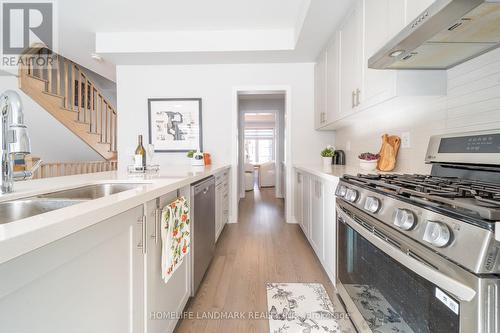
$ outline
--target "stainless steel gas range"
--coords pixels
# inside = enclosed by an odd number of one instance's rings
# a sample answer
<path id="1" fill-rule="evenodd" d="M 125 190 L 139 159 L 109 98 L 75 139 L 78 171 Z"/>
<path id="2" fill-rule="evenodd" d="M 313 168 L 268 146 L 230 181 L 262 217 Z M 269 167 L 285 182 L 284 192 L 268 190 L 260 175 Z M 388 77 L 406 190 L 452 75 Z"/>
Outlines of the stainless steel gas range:
<path id="1" fill-rule="evenodd" d="M 343 176 L 337 188 L 337 286 L 339 293 L 359 332 L 373 332 L 500 333 L 500 243 L 499 238 L 500 226 L 500 130 L 437 136 L 431 138 L 425 162 L 432 163 L 431 175 L 405 175 L 390 174 Z"/>

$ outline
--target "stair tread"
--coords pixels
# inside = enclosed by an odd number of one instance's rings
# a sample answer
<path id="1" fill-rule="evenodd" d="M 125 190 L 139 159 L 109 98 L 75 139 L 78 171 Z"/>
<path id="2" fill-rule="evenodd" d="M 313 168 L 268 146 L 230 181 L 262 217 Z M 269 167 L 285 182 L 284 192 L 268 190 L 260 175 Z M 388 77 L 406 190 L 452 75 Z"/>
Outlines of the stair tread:
<path id="1" fill-rule="evenodd" d="M 67 108 L 63 106 L 63 107 L 60 108 L 65 111 L 74 112 L 76 113 L 79 112 L 70 108 Z"/>
<path id="2" fill-rule="evenodd" d="M 57 97 L 62 99 L 66 98 L 65 97 L 56 93 L 49 92 L 45 91 L 42 91 L 42 93 L 52 96 Z"/>
<path id="3" fill-rule="evenodd" d="M 48 83 L 48 80 L 41 78 L 31 74 L 25 74 L 27 77 L 38 80 L 43 82 Z"/>

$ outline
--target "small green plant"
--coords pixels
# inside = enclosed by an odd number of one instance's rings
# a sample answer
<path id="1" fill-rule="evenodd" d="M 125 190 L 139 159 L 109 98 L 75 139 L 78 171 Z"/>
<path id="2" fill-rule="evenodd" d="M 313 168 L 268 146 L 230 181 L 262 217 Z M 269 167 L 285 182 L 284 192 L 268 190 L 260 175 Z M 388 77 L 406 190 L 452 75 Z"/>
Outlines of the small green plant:
<path id="1" fill-rule="evenodd" d="M 323 157 L 333 157 L 335 154 L 335 150 L 333 146 L 330 145 L 326 147 L 326 148 L 321 151 L 320 155 Z"/>
<path id="2" fill-rule="evenodd" d="M 187 157 L 189 158 L 193 158 L 195 151 L 194 150 L 190 150 L 189 152 L 188 150 Z"/>

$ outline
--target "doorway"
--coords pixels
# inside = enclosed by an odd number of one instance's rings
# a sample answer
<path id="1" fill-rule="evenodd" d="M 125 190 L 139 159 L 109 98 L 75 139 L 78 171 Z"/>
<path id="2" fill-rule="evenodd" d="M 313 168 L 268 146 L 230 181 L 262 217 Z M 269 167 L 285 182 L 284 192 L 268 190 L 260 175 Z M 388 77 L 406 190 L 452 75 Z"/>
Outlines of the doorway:
<path id="1" fill-rule="evenodd" d="M 286 131 L 286 95 L 285 91 L 244 91 L 239 93 L 237 102 L 238 108 L 238 174 L 239 184 L 238 188 L 239 200 L 248 197 L 260 196 L 261 190 L 278 199 L 284 199 L 286 195 L 285 163 Z"/>

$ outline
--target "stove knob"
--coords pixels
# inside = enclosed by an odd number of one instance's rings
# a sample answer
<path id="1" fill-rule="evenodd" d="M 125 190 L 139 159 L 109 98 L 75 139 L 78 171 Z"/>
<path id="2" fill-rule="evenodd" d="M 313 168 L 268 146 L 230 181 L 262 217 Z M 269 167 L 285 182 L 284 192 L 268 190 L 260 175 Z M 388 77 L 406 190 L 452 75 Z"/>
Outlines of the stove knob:
<path id="1" fill-rule="evenodd" d="M 449 244 L 451 237 L 451 232 L 449 228 L 446 224 L 438 222 L 428 221 L 426 227 L 423 240 L 437 247 L 443 247 Z"/>
<path id="2" fill-rule="evenodd" d="M 364 208 L 367 211 L 373 213 L 377 213 L 381 207 L 381 203 L 379 199 L 377 198 L 372 196 L 368 196 L 365 201 Z"/>
<path id="3" fill-rule="evenodd" d="M 339 185 L 337 188 L 336 193 L 337 196 L 341 197 L 345 197 L 347 191 L 347 187 L 343 185 Z"/>
<path id="4" fill-rule="evenodd" d="M 359 194 L 357 190 L 353 189 L 347 189 L 345 197 L 348 201 L 353 203 L 357 201 L 359 196 Z"/>
<path id="5" fill-rule="evenodd" d="M 394 221 L 394 225 L 395 225 L 401 229 L 405 230 L 409 230 L 413 228 L 414 227 L 416 223 L 416 219 L 414 214 L 412 211 L 405 209 L 396 209 L 396 213 Z"/>

